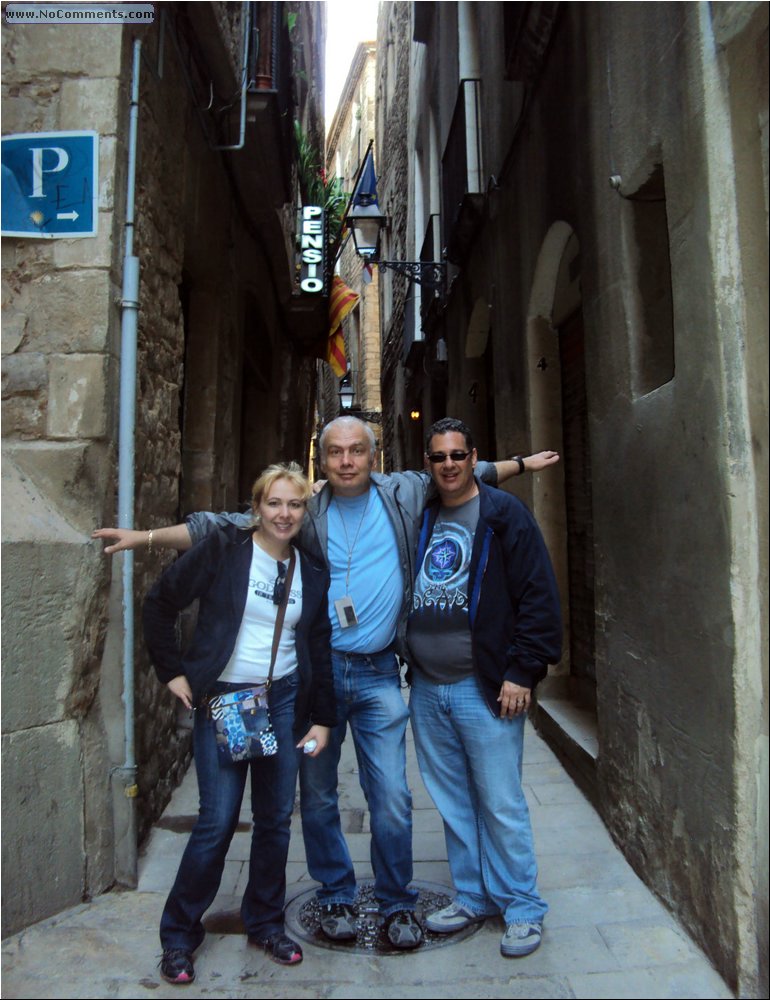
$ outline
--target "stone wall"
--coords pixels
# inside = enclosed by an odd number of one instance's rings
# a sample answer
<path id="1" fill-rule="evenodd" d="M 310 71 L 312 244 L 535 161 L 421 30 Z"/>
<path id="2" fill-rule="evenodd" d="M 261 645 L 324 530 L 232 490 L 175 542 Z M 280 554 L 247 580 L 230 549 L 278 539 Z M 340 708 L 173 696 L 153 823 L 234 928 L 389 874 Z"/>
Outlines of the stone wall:
<path id="1" fill-rule="evenodd" d="M 90 128 L 99 131 L 99 234 L 87 240 L 3 240 L 3 804 L 3 925 L 7 934 L 119 882 L 130 885 L 136 874 L 136 844 L 168 800 L 189 759 L 189 732 L 169 692 L 158 683 L 141 640 L 141 606 L 145 593 L 173 556 L 139 549 L 134 557 L 136 782 L 125 758 L 122 658 L 122 557 L 105 558 L 90 532 L 116 521 L 122 267 L 125 233 L 128 116 L 134 33 L 117 26 L 32 26 L 3 27 L 4 132 Z M 204 69 L 216 80 L 215 103 L 238 91 L 240 58 L 235 59 L 234 5 L 212 4 L 195 17 L 209 17 L 215 28 L 204 33 L 183 5 L 169 5 L 164 33 L 157 23 L 137 31 L 143 46 L 140 79 L 134 252 L 140 263 L 135 452 L 135 526 L 145 528 L 174 523 L 192 509 L 237 509 L 257 471 L 275 459 L 307 460 L 315 366 L 286 335 L 285 309 L 290 298 L 292 267 L 283 220 L 294 220 L 291 206 L 244 200 L 237 179 L 268 164 L 272 192 L 288 187 L 270 155 L 261 162 L 249 149 L 227 153 L 213 149 L 216 107 L 208 120 L 191 96 Z M 313 43 L 304 56 L 310 89 L 319 96 L 313 73 L 323 33 L 311 10 L 303 29 Z"/>
<path id="2" fill-rule="evenodd" d="M 378 165 L 378 191 L 380 208 L 390 221 L 390 233 L 384 253 L 389 259 L 407 259 L 407 228 L 409 165 L 407 145 L 409 104 L 403 97 L 409 91 L 410 31 L 409 4 L 398 1 L 381 3 L 378 18 L 377 143 L 381 153 Z M 401 366 L 407 282 L 403 277 L 388 274 L 381 279 L 380 314 L 382 407 L 383 411 L 382 442 L 385 471 L 405 469 L 406 458 L 404 445 L 405 393 L 405 375 Z"/>
<path id="3" fill-rule="evenodd" d="M 146 66 L 152 64 L 157 37 L 146 38 L 145 59 L 141 76 L 134 251 L 140 262 L 140 289 L 137 356 L 137 394 L 135 448 L 135 523 L 137 527 L 174 523 L 180 519 L 181 396 L 184 385 L 185 335 L 180 297 L 187 241 L 186 222 L 191 210 L 190 193 L 195 187 L 187 171 L 190 155 L 197 155 L 204 170 L 208 160 L 194 111 L 183 97 L 186 83 L 178 61 L 167 48 L 162 80 L 156 79 Z M 141 628 L 142 598 L 172 556 L 138 551 L 134 561 L 134 588 L 136 633 L 135 664 L 137 831 L 141 840 L 179 782 L 189 759 L 189 732 L 177 728 L 177 705 L 157 681 L 144 645 Z M 109 359 L 115 386 L 120 375 L 119 355 Z M 111 655 L 104 658 L 104 672 L 115 668 Z M 120 619 L 111 619 L 111 630 L 122 631 Z M 113 562 L 113 586 L 120 568 L 117 558 Z"/>
<path id="4" fill-rule="evenodd" d="M 3 240 L 3 813 L 3 917 L 7 933 L 111 884 L 113 871 L 108 739 L 100 702 L 100 665 L 107 623 L 106 602 L 109 568 L 88 536 L 107 514 L 111 464 L 110 439 L 115 430 L 105 360 L 117 343 L 119 324 L 115 191 L 124 176 L 119 120 L 124 50 L 121 30 L 32 26 L 3 28 L 3 123 L 5 133 L 93 128 L 100 132 L 99 236 L 81 240 Z"/>

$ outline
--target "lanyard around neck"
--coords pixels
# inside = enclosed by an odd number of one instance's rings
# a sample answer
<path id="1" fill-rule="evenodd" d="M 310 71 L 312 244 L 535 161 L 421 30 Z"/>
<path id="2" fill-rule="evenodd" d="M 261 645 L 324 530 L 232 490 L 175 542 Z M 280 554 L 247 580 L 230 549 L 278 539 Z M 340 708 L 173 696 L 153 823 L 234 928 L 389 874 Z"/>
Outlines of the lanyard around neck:
<path id="1" fill-rule="evenodd" d="M 345 521 L 342 511 L 336 499 L 333 500 L 337 513 L 342 525 L 345 538 L 345 544 L 347 552 L 347 563 L 345 593 L 349 595 L 349 585 L 352 557 L 359 536 L 362 528 L 368 507 L 368 503 L 370 491 L 367 491 L 367 496 L 358 526 L 351 545 Z"/>

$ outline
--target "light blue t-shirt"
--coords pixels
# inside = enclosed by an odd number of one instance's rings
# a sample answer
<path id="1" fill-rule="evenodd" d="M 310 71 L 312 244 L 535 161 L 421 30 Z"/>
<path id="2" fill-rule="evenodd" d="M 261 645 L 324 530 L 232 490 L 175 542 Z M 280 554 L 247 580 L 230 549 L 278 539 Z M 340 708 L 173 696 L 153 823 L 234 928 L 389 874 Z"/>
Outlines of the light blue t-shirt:
<path id="1" fill-rule="evenodd" d="M 329 591 L 329 614 L 332 626 L 332 648 L 359 653 L 374 653 L 386 648 L 394 641 L 404 594 L 404 584 L 395 532 L 377 489 L 372 485 L 366 494 L 351 498 L 333 496 L 328 509 L 328 559 L 331 570 L 331 583 Z M 344 596 L 352 597 L 358 623 L 342 630 L 334 601 Z M 349 586 L 347 582 L 349 553 L 350 557 Z"/>

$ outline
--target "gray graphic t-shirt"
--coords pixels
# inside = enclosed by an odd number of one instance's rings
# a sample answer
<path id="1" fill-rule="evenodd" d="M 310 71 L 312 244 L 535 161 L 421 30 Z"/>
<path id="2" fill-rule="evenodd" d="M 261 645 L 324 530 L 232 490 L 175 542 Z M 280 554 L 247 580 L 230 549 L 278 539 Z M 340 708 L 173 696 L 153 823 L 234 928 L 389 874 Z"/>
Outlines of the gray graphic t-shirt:
<path id="1" fill-rule="evenodd" d="M 417 669 L 435 683 L 453 683 L 473 674 L 471 635 L 469 621 L 469 570 L 475 533 L 478 521 L 480 498 L 476 496 L 459 507 L 442 507 L 437 518 L 414 587 L 413 605 L 408 628 L 408 643 Z"/>

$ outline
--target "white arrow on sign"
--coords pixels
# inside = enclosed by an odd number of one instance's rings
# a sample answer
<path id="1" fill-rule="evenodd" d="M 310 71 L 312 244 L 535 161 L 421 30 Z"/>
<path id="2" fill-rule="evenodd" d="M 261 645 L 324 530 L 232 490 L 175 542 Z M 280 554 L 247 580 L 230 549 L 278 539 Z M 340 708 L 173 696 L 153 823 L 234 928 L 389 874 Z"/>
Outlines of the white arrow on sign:
<path id="1" fill-rule="evenodd" d="M 61 219 L 75 221 L 79 217 L 79 213 L 73 210 L 73 211 L 66 213 L 57 213 L 57 219 Z"/>

